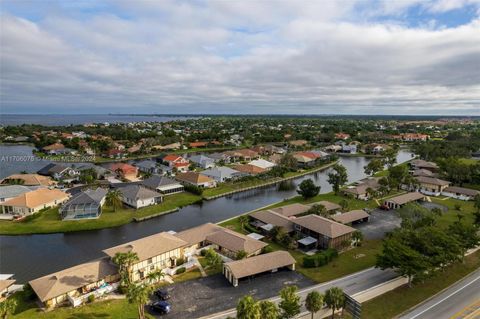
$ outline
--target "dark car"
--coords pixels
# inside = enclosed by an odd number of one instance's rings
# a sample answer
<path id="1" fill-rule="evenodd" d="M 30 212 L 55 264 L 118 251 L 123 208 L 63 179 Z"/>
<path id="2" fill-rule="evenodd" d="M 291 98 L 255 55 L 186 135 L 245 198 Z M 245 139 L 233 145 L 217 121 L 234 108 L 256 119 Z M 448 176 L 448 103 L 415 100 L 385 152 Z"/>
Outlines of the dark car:
<path id="1" fill-rule="evenodd" d="M 157 289 L 154 293 L 156 297 L 157 297 L 161 300 L 167 300 L 171 297 L 170 296 L 167 290 L 163 289 Z"/>
<path id="2" fill-rule="evenodd" d="M 155 312 L 161 314 L 168 314 L 171 310 L 171 306 L 168 302 L 164 301 L 158 301 L 151 304 L 151 309 Z"/>

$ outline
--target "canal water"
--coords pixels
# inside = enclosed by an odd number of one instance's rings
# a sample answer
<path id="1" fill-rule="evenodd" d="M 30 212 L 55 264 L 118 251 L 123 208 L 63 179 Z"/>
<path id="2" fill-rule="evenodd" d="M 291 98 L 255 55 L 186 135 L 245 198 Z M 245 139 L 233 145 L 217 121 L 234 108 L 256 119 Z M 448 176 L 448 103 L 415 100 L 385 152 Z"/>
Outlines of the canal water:
<path id="1" fill-rule="evenodd" d="M 158 217 L 137 223 L 132 223 L 114 228 L 100 230 L 60 234 L 9 236 L 0 236 L 0 273 L 13 273 L 20 283 L 93 259 L 103 256 L 102 250 L 116 245 L 163 231 L 173 230 L 179 231 L 208 222 L 218 222 L 261 207 L 277 202 L 295 195 L 297 186 L 304 179 L 312 178 L 316 184 L 321 186 L 321 193 L 331 192 L 331 187 L 327 182 L 328 170 L 301 177 L 290 182 L 247 191 L 185 207 L 174 213 Z M 362 157 L 343 157 L 339 160 L 346 167 L 349 177 L 349 182 L 353 182 L 365 177 L 363 167 L 368 163 L 369 159 Z M 397 162 L 401 163 L 411 159 L 411 153 L 402 149 L 397 156 Z"/>

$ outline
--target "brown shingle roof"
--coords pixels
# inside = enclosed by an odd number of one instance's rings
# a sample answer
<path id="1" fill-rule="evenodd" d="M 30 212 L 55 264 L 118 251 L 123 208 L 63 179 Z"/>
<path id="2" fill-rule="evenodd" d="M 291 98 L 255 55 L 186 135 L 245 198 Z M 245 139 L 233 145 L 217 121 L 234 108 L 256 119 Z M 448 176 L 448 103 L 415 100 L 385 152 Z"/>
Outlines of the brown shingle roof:
<path id="1" fill-rule="evenodd" d="M 225 248 L 233 252 L 245 251 L 248 255 L 261 249 L 268 245 L 263 242 L 233 231 L 224 228 L 221 230 L 208 235 L 207 234 L 206 240 L 212 243 Z"/>
<path id="2" fill-rule="evenodd" d="M 235 170 L 246 173 L 255 175 L 256 174 L 260 174 L 266 172 L 266 170 L 262 168 L 253 165 L 247 164 L 243 164 L 241 165 L 237 165 L 233 167 Z"/>
<path id="3" fill-rule="evenodd" d="M 142 261 L 151 258 L 187 245 L 187 242 L 177 237 L 166 232 L 162 232 L 120 245 L 104 250 L 102 251 L 110 257 L 116 256 L 114 255 L 119 252 L 123 253 L 128 252 L 132 252 L 137 253 L 139 260 Z"/>
<path id="4" fill-rule="evenodd" d="M 180 181 L 189 182 L 187 183 L 197 184 L 214 182 L 214 180 L 209 177 L 205 175 L 194 172 L 187 172 L 185 173 L 177 174 L 175 178 Z"/>
<path id="5" fill-rule="evenodd" d="M 289 218 L 271 210 L 263 210 L 265 211 L 260 211 L 252 213 L 249 215 L 253 218 L 259 220 L 264 223 L 284 228 L 287 232 L 289 232 L 293 231 L 293 224 L 291 220 Z"/>
<path id="6" fill-rule="evenodd" d="M 422 183 L 436 185 L 443 186 L 448 185 L 451 183 L 448 181 L 442 180 L 437 178 L 422 176 L 418 176 L 414 178 L 420 183 Z"/>
<path id="7" fill-rule="evenodd" d="M 286 217 L 294 216 L 305 213 L 306 212 L 311 208 L 310 206 L 297 203 L 292 204 L 274 208 L 271 209 L 271 210 L 280 214 Z"/>
<path id="8" fill-rule="evenodd" d="M 268 271 L 275 269 L 292 265 L 296 262 L 294 258 L 286 251 L 277 251 L 273 252 L 256 256 L 245 259 L 225 263 L 225 267 L 229 269 L 233 276 L 238 279 Z"/>
<path id="9" fill-rule="evenodd" d="M 335 238 L 355 231 L 355 229 L 353 228 L 339 223 L 317 215 L 309 215 L 300 217 L 293 220 L 294 223 L 308 229 L 331 238 Z"/>
<path id="10" fill-rule="evenodd" d="M 191 245 L 197 244 L 205 240 L 208 235 L 223 229 L 223 227 L 211 223 L 207 223 L 202 225 L 182 231 L 174 235 Z"/>
<path id="11" fill-rule="evenodd" d="M 480 191 L 477 190 L 460 187 L 454 186 L 450 186 L 444 189 L 445 192 L 456 193 L 469 196 L 473 196 L 472 197 L 477 195 L 480 194 Z"/>
<path id="12" fill-rule="evenodd" d="M 29 283 L 39 298 L 42 302 L 82 287 L 95 282 L 99 281 L 107 276 L 117 274 L 117 267 L 110 262 L 108 257 L 81 264 L 31 281 Z"/>
<path id="13" fill-rule="evenodd" d="M 11 286 L 17 281 L 13 279 L 7 279 L 5 280 L 0 280 L 0 292 L 1 292 Z"/>
<path id="14" fill-rule="evenodd" d="M 367 218 L 371 215 L 362 210 L 353 210 L 342 214 L 332 216 L 331 218 L 336 221 L 343 224 L 348 224 L 362 219 Z"/>
<path id="15" fill-rule="evenodd" d="M 402 205 L 410 202 L 419 200 L 425 198 L 425 195 L 422 194 L 418 192 L 410 192 L 412 193 L 408 193 L 387 199 L 385 202 L 391 202 L 398 205 Z"/>
<path id="16" fill-rule="evenodd" d="M 2 203 L 0 205 L 7 206 L 34 208 L 51 202 L 57 200 L 59 204 L 69 198 L 68 194 L 62 191 L 55 189 L 52 190 L 44 188 L 39 188 L 39 189 L 32 191 L 24 193 L 16 197 Z"/>
<path id="17" fill-rule="evenodd" d="M 341 206 L 335 203 L 327 201 L 317 201 L 319 202 L 315 202 L 308 205 L 312 207 L 318 205 L 322 205 L 328 211 L 337 210 L 341 209 Z"/>

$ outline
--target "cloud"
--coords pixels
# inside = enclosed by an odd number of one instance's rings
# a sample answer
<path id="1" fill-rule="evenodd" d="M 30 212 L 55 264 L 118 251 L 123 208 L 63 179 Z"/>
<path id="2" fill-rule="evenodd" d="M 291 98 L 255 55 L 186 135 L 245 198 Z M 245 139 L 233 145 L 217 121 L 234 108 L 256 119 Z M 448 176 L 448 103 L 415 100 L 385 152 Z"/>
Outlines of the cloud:
<path id="1" fill-rule="evenodd" d="M 480 46 L 480 18 L 452 27 L 437 27 L 436 23 L 425 23 L 424 27 L 410 26 L 394 17 L 415 6 L 432 11 L 448 11 L 475 4 L 473 0 L 420 3 L 413 1 L 379 2 L 382 14 L 392 14 L 392 20 L 358 19 L 358 3 L 353 1 L 309 2 L 307 6 L 300 6 L 295 2 L 190 2 L 116 1 L 95 10 L 86 2 L 64 7 L 54 4 L 52 10 L 42 9 L 38 22 L 4 10 L 2 14 L 0 65 L 1 113 L 27 112 L 94 113 L 119 112 L 194 113 L 306 113 L 411 114 L 465 114 L 480 115 Z M 372 16 L 380 13 L 372 8 Z"/>

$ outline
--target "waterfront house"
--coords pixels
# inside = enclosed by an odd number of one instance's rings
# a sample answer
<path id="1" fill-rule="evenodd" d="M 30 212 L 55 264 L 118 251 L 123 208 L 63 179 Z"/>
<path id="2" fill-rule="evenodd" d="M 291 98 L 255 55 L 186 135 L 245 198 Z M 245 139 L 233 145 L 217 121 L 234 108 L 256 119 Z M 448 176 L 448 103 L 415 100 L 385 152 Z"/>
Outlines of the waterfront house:
<path id="1" fill-rule="evenodd" d="M 47 146 L 44 146 L 42 149 L 43 152 L 50 155 L 56 155 L 61 153 L 65 148 L 65 147 L 63 144 L 59 143 L 55 143 Z"/>
<path id="2" fill-rule="evenodd" d="M 21 195 L 27 192 L 29 192 L 38 188 L 38 187 L 34 186 L 14 185 L 6 185 L 4 186 L 0 186 L 0 203 L 11 199 Z"/>
<path id="3" fill-rule="evenodd" d="M 118 253 L 125 253 L 129 252 L 136 253 L 138 257 L 138 261 L 133 264 L 130 270 L 133 282 L 141 281 L 147 277 L 149 273 L 157 271 L 165 271 L 169 268 L 174 268 L 177 264 L 177 259 L 184 259 L 184 247 L 188 246 L 187 242 L 167 232 L 162 232 L 156 234 L 110 248 L 102 251 L 107 255 L 112 258 Z"/>
<path id="4" fill-rule="evenodd" d="M 13 277 L 15 275 L 11 274 L 0 274 L 0 302 L 1 302 L 7 297 L 15 291 L 17 290 L 16 287 L 20 286 L 18 285 L 14 285 L 16 281 Z"/>
<path id="5" fill-rule="evenodd" d="M 279 213 L 272 210 L 264 210 L 260 211 L 257 211 L 250 214 L 249 216 L 251 220 L 251 225 L 258 229 L 262 232 L 268 234 L 274 227 L 278 227 L 283 229 L 286 233 L 290 233 L 294 231 L 294 226 L 292 221 L 287 217 Z"/>
<path id="6" fill-rule="evenodd" d="M 102 155 L 109 158 L 115 159 L 119 159 L 124 158 L 125 155 L 123 150 L 115 149 L 109 149 L 103 154 Z"/>
<path id="7" fill-rule="evenodd" d="M 222 272 L 226 278 L 234 287 L 238 286 L 241 279 L 247 278 L 264 273 L 271 273 L 276 272 L 280 269 L 286 268 L 293 271 L 295 268 L 296 260 L 286 251 L 275 251 L 269 253 L 256 256 L 250 258 L 227 262 L 223 264 L 223 268 Z"/>
<path id="8" fill-rule="evenodd" d="M 189 144 L 189 148 L 203 148 L 207 147 L 208 143 L 209 142 L 204 142 L 198 141 L 196 142 L 190 142 Z"/>
<path id="9" fill-rule="evenodd" d="M 112 163 L 107 165 L 108 169 L 113 172 L 117 174 L 117 176 L 128 181 L 136 181 L 138 180 L 137 175 L 138 177 L 138 168 L 129 164 L 123 163 Z"/>
<path id="10" fill-rule="evenodd" d="M 153 160 L 143 160 L 134 164 L 141 172 L 145 173 L 154 174 L 158 174 L 161 170 L 157 162 Z"/>
<path id="11" fill-rule="evenodd" d="M 350 242 L 352 235 L 356 230 L 354 228 L 320 216 L 311 214 L 293 219 L 294 227 L 297 234 L 301 239 L 298 242 L 300 246 L 313 247 L 321 249 L 326 249 L 330 248 L 339 249 L 343 248 L 347 242 Z"/>
<path id="12" fill-rule="evenodd" d="M 129 206 L 136 208 L 136 209 L 153 205 L 161 203 L 163 199 L 163 195 L 140 185 L 132 184 L 127 186 L 118 188 L 122 196 L 121 195 L 122 202 Z"/>
<path id="13" fill-rule="evenodd" d="M 375 191 L 380 188 L 379 180 L 381 179 L 378 177 L 368 177 L 357 182 L 356 185 L 347 186 L 342 192 L 347 195 L 351 196 L 356 199 L 366 200 L 370 199 L 371 194 L 369 194 L 369 190 Z"/>
<path id="14" fill-rule="evenodd" d="M 196 186 L 202 188 L 212 188 L 217 186 L 217 182 L 213 179 L 205 175 L 195 172 L 188 172 L 184 173 L 181 173 L 176 175 L 175 177 L 180 183 L 184 184 Z"/>
<path id="15" fill-rule="evenodd" d="M 110 258 L 106 257 L 85 263 L 66 269 L 29 281 L 29 284 L 39 299 L 46 308 L 52 308 L 60 305 L 69 303 L 73 305 L 77 305 L 86 302 L 92 293 L 98 298 L 101 294 L 113 291 L 118 286 L 114 284 L 119 280 L 118 269 L 110 260 Z"/>
<path id="16" fill-rule="evenodd" d="M 38 189 L 25 193 L 1 203 L 2 211 L 5 214 L 24 216 L 31 215 L 38 212 L 43 209 L 56 206 L 68 200 L 70 195 L 57 189 L 38 188 Z"/>
<path id="17" fill-rule="evenodd" d="M 226 166 L 222 166 L 220 167 L 216 167 L 206 170 L 202 171 L 201 174 L 202 174 L 209 177 L 213 179 L 218 183 L 222 183 L 228 181 L 237 179 L 247 175 L 243 173 L 233 169 Z"/>
<path id="18" fill-rule="evenodd" d="M 165 164 L 173 169 L 174 168 L 179 172 L 187 172 L 189 168 L 190 162 L 186 159 L 181 156 L 174 154 L 170 154 L 163 157 L 162 160 Z"/>
<path id="19" fill-rule="evenodd" d="M 385 200 L 383 205 L 389 209 L 398 209 L 409 203 L 424 201 L 427 197 L 423 194 L 418 192 L 412 192 L 408 193 L 393 197 Z"/>
<path id="20" fill-rule="evenodd" d="M 239 165 L 235 165 L 233 168 L 238 171 L 244 173 L 248 175 L 256 175 L 261 174 L 266 172 L 266 170 L 257 166 L 252 165 L 248 164 L 241 164 Z"/>
<path id="21" fill-rule="evenodd" d="M 190 157 L 189 156 L 189 161 L 194 163 L 199 167 L 205 169 L 211 168 L 215 166 L 215 160 L 211 158 L 204 155 L 195 155 Z"/>
<path id="22" fill-rule="evenodd" d="M 327 212 L 332 213 L 341 209 L 341 206 L 335 203 L 328 201 L 318 201 L 307 205 L 313 207 L 319 205 L 324 207 Z"/>
<path id="23" fill-rule="evenodd" d="M 469 200 L 473 200 L 476 196 L 480 194 L 480 191 L 477 190 L 460 187 L 454 186 L 450 186 L 443 189 L 443 190 L 441 194 L 444 196 L 467 201 Z"/>
<path id="24" fill-rule="evenodd" d="M 426 134 L 414 133 L 404 133 L 400 135 L 403 141 L 425 141 L 429 139 L 430 137 L 430 136 Z"/>
<path id="25" fill-rule="evenodd" d="M 250 149 L 240 149 L 236 151 L 239 155 L 240 153 L 240 158 L 245 161 L 250 161 L 259 157 L 259 154 L 256 152 Z"/>
<path id="26" fill-rule="evenodd" d="M 142 181 L 140 184 L 150 189 L 158 192 L 164 195 L 169 195 L 178 193 L 184 191 L 184 186 L 178 182 L 170 178 L 164 176 L 156 175 L 152 175 L 152 176 Z"/>
<path id="27" fill-rule="evenodd" d="M 212 153 L 208 154 L 208 157 L 213 159 L 217 164 L 223 161 L 223 163 L 229 163 L 231 162 L 231 158 L 228 154 L 224 153 Z"/>
<path id="28" fill-rule="evenodd" d="M 307 145 L 308 143 L 308 141 L 304 140 L 291 140 L 293 141 L 289 141 L 288 144 L 292 147 L 296 148 L 299 147 L 303 147 Z"/>
<path id="29" fill-rule="evenodd" d="M 357 145 L 353 143 L 349 143 L 351 144 L 342 144 L 342 147 L 341 152 L 343 153 L 352 154 L 356 154 L 357 152 Z"/>
<path id="30" fill-rule="evenodd" d="M 103 204 L 104 206 L 107 190 L 102 188 L 98 188 L 96 189 L 88 189 L 80 192 L 74 195 L 66 202 L 62 206 L 59 210 L 60 215 L 63 220 L 73 220 L 86 219 L 97 218 L 101 215 L 102 209 Z"/>
<path id="31" fill-rule="evenodd" d="M 334 153 L 338 152 L 342 150 L 342 146 L 341 145 L 337 145 L 333 144 L 334 145 L 330 145 L 326 147 L 325 146 L 325 151 L 332 153 Z"/>
<path id="32" fill-rule="evenodd" d="M 412 160 L 409 164 L 412 170 L 423 169 L 428 170 L 432 172 L 435 172 L 439 170 L 439 168 L 437 164 L 436 163 L 423 160 L 419 159 L 414 159 L 416 160 Z"/>
<path id="33" fill-rule="evenodd" d="M 413 176 L 415 177 L 419 176 L 430 177 L 436 177 L 436 174 L 429 170 L 425 169 L 421 168 L 423 169 L 415 169 L 412 173 Z"/>
<path id="34" fill-rule="evenodd" d="M 339 140 L 346 140 L 350 138 L 351 137 L 350 134 L 339 132 L 341 133 L 335 133 L 335 138 Z"/>
<path id="35" fill-rule="evenodd" d="M 276 164 L 263 159 L 257 159 L 248 163 L 248 164 L 256 166 L 266 170 L 269 170 L 276 166 Z"/>
<path id="36" fill-rule="evenodd" d="M 415 178 L 418 183 L 417 189 L 418 191 L 427 195 L 438 196 L 451 184 L 449 183 L 451 182 L 432 177 L 419 176 L 415 177 Z"/>
<path id="37" fill-rule="evenodd" d="M 53 163 L 49 163 L 51 164 L 48 164 L 37 172 L 37 174 L 45 176 L 49 176 L 52 177 L 57 180 L 62 179 L 68 179 L 68 178 L 72 179 L 79 175 L 79 171 L 70 167 L 64 165 Z"/>
<path id="38" fill-rule="evenodd" d="M 10 185 L 14 184 L 26 186 L 44 186 L 46 187 L 53 186 L 57 183 L 49 177 L 36 174 L 13 174 L 1 180 L 0 184 L 5 185 Z"/>

